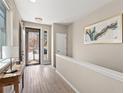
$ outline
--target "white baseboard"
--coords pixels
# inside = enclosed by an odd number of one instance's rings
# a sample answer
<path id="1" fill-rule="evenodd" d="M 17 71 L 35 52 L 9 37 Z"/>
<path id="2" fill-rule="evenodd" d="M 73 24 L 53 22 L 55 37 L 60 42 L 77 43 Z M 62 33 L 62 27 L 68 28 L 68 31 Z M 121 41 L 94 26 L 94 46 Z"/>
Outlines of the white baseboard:
<path id="1" fill-rule="evenodd" d="M 77 93 L 81 93 L 68 81 L 59 71 L 56 70 L 56 71 L 58 74 L 58 76 L 59 74 L 61 78 L 62 77 L 67 84 Z"/>

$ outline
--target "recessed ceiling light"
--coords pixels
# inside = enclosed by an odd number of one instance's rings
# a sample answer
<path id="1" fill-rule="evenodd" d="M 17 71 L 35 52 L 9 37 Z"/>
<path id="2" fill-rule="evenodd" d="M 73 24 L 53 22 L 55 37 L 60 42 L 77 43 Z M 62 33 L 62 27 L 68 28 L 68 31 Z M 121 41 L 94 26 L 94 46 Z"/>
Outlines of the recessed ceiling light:
<path id="1" fill-rule="evenodd" d="M 37 1 L 35 0 L 29 0 L 34 3 Z"/>

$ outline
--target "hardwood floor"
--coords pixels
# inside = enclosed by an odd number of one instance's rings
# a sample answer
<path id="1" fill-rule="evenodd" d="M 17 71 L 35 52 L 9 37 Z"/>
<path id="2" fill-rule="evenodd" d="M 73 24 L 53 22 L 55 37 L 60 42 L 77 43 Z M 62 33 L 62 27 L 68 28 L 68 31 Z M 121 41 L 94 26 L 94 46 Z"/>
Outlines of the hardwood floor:
<path id="1" fill-rule="evenodd" d="M 31 65 L 38 64 L 40 62 L 37 60 L 32 60 L 30 61 L 26 64 Z"/>
<path id="2" fill-rule="evenodd" d="M 54 69 L 51 67 L 50 66 L 36 65 L 37 66 L 32 66 L 26 67 L 25 72 L 24 80 L 25 78 L 24 84 L 25 84 L 24 88 L 23 93 L 75 93 L 71 87 L 56 73 L 55 69 Z"/>

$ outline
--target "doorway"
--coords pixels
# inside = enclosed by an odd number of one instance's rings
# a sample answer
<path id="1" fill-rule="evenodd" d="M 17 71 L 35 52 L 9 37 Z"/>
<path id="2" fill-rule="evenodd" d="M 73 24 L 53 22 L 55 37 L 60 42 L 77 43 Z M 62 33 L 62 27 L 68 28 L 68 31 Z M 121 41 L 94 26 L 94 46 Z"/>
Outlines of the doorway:
<path id="1" fill-rule="evenodd" d="M 66 37 L 67 37 L 66 33 L 56 33 L 56 53 L 61 55 L 65 55 L 66 57 L 67 48 L 66 44 L 67 42 Z"/>
<path id="2" fill-rule="evenodd" d="M 40 45 L 41 47 L 40 42 L 40 29 L 32 28 L 25 27 L 27 28 L 25 28 L 26 34 L 26 65 L 33 65 L 40 64 L 40 54 L 41 56 L 40 49 Z"/>

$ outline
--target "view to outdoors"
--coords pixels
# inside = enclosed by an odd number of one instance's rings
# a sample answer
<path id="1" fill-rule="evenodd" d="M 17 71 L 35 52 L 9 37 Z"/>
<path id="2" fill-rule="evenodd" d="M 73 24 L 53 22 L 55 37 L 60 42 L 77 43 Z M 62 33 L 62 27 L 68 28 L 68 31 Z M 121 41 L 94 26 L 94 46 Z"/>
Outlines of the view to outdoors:
<path id="1" fill-rule="evenodd" d="M 28 64 L 34 64 L 39 63 L 39 32 L 29 32 L 28 35 Z"/>
<path id="2" fill-rule="evenodd" d="M 1 54 L 2 52 L 1 52 L 2 46 L 5 46 L 6 45 L 6 9 L 3 4 L 0 2 L 0 59 L 1 59 Z M 0 0 L 1 1 L 1 0 Z"/>

